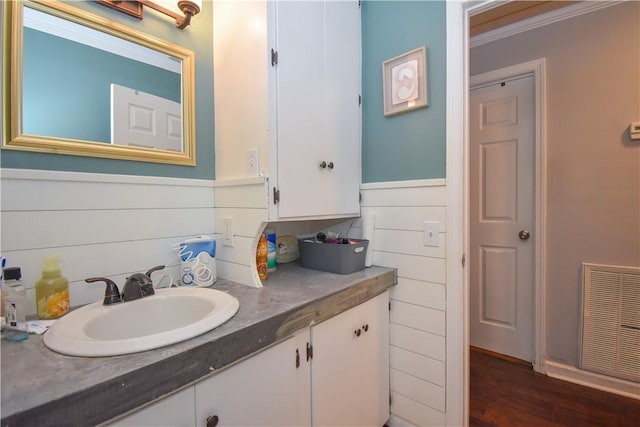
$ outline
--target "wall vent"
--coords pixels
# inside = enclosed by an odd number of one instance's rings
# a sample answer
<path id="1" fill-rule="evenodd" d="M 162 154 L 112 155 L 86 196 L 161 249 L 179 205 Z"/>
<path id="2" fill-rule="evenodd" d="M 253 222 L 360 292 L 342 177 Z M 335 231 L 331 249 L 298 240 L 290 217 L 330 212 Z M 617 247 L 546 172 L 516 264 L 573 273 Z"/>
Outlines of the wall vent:
<path id="1" fill-rule="evenodd" d="M 611 266 L 583 263 L 583 297 L 582 338 L 580 362 L 579 368 L 632 381 L 640 382 L 640 268 Z"/>

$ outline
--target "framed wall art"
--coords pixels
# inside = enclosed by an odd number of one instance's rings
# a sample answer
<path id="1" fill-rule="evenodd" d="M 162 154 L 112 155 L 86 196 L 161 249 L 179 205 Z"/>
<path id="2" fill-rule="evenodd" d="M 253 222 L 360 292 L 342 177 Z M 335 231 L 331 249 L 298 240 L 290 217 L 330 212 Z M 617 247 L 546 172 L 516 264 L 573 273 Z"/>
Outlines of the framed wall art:
<path id="1" fill-rule="evenodd" d="M 384 115 L 388 116 L 401 113 L 428 106 L 427 70 L 426 51 L 426 47 L 423 46 L 385 61 L 382 63 L 383 79 L 384 107 Z"/>

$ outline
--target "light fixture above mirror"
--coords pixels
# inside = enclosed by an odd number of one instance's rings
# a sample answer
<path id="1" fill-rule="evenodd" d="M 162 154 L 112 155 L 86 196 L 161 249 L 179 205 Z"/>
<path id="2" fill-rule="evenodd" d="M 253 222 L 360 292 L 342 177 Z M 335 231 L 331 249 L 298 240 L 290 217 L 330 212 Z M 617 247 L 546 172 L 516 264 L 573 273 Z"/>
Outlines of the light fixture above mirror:
<path id="1" fill-rule="evenodd" d="M 202 0 L 180 0 L 176 2 L 179 9 L 185 15 L 183 16 L 155 2 L 148 0 L 96 0 L 96 2 L 139 19 L 143 19 L 143 6 L 149 7 L 175 19 L 177 29 L 185 29 L 190 23 L 192 17 L 200 12 L 202 4 Z"/>

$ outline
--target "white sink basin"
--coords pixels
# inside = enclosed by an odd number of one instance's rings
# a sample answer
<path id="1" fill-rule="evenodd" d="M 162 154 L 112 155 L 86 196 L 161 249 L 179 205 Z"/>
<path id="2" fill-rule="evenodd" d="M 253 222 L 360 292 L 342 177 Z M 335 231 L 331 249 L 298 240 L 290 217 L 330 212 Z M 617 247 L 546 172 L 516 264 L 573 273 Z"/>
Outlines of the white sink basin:
<path id="1" fill-rule="evenodd" d="M 128 354 L 153 349 L 186 340 L 211 330 L 233 317 L 239 308 L 239 303 L 236 298 L 222 291 L 207 288 L 187 287 L 156 289 L 155 294 L 137 300 L 105 306 L 99 301 L 73 311 L 56 321 L 44 336 L 44 344 L 50 349 L 60 353 L 75 356 L 108 356 Z"/>

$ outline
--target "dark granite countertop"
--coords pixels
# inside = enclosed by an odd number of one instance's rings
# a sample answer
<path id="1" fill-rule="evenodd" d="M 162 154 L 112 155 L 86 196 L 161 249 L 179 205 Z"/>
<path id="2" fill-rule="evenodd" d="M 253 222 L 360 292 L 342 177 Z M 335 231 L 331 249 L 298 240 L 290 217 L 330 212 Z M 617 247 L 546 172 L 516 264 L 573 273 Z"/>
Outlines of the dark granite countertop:
<path id="1" fill-rule="evenodd" d="M 257 289 L 221 279 L 213 287 L 235 296 L 240 302 L 240 309 L 233 318 L 217 328 L 197 337 L 163 348 L 122 356 L 90 358 L 65 356 L 48 350 L 42 342 L 42 336 L 31 335 L 27 341 L 22 343 L 3 342 L 1 350 L 1 426 L 94 425 L 104 422 L 198 380 L 238 360 L 284 339 L 314 322 L 320 322 L 357 305 L 383 292 L 397 282 L 396 270 L 374 266 L 349 275 L 339 275 L 301 268 L 296 262 L 279 266 L 275 273 L 271 273 L 263 288 Z"/>

